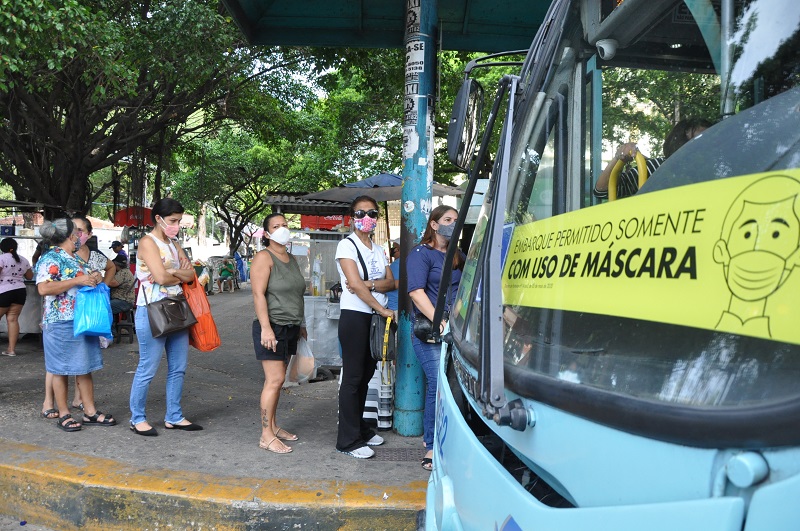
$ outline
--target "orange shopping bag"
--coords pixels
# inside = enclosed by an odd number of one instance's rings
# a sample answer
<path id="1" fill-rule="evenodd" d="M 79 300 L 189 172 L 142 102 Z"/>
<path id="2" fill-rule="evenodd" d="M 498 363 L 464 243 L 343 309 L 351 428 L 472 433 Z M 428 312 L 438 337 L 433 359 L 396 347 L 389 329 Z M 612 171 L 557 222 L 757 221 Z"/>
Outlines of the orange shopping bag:
<path id="1" fill-rule="evenodd" d="M 213 317 L 211 313 L 210 306 L 204 288 L 199 282 L 196 273 L 194 281 L 182 284 L 184 295 L 197 321 L 198 322 L 189 328 L 190 335 L 189 344 L 201 351 L 211 351 L 220 346 L 221 342 Z"/>

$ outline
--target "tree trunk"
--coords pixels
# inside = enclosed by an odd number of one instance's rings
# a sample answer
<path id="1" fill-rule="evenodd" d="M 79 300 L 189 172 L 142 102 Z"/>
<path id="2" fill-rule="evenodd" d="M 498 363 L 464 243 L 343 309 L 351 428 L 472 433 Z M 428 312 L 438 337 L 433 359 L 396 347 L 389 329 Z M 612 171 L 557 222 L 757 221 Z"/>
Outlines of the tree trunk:
<path id="1" fill-rule="evenodd" d="M 206 247 L 206 221 L 207 205 L 204 203 L 202 203 L 199 211 L 197 229 L 197 234 L 198 246 L 202 247 Z"/>

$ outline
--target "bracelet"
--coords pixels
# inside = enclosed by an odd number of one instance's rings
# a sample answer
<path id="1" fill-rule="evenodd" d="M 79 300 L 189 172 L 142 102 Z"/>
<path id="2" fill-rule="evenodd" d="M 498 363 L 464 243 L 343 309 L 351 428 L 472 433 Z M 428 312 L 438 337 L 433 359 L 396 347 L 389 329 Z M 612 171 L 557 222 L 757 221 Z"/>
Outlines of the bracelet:
<path id="1" fill-rule="evenodd" d="M 372 282 L 372 283 L 370 291 L 373 292 L 375 291 L 375 283 L 373 279 Z"/>

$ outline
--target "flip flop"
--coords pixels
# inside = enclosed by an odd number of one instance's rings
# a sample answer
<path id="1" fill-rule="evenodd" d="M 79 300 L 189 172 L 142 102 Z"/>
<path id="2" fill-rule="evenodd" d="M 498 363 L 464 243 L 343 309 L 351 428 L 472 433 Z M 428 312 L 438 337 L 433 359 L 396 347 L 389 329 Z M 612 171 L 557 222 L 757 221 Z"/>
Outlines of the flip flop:
<path id="1" fill-rule="evenodd" d="M 291 434 L 285 430 L 281 429 L 283 428 L 277 428 L 279 429 L 275 432 L 275 436 L 279 439 L 285 441 L 296 441 L 298 440 L 298 436 L 294 434 Z M 286 435 L 285 436 L 281 436 L 281 432 L 282 432 Z"/>
<path id="2" fill-rule="evenodd" d="M 422 468 L 426 470 L 427 471 L 432 471 L 433 465 L 432 458 L 426 457 L 424 457 L 421 464 Z"/>
<path id="3" fill-rule="evenodd" d="M 42 417 L 48 419 L 54 419 L 58 418 L 58 413 L 60 412 L 56 409 L 48 409 L 42 411 L 41 414 Z"/>
<path id="4" fill-rule="evenodd" d="M 278 440 L 278 437 L 273 437 L 269 443 L 265 444 L 259 439 L 259 447 L 273 453 L 280 454 L 287 454 L 292 452 L 292 448 L 284 445 L 286 449 L 284 450 L 275 450 L 271 448 L 271 444 Z"/>

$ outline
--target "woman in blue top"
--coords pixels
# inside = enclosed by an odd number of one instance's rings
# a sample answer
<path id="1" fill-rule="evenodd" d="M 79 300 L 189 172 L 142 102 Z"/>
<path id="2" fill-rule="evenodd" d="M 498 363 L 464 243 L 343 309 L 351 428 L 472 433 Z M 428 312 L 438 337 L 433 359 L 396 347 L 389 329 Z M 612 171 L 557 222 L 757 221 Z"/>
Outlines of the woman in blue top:
<path id="1" fill-rule="evenodd" d="M 407 288 L 416 313 L 421 313 L 432 321 L 439 292 L 441 276 L 447 248 L 452 235 L 458 212 L 453 207 L 442 205 L 432 211 L 420 244 L 411 250 L 407 259 Z M 435 416 L 435 401 L 441 344 L 422 342 L 412 334 L 412 342 L 414 350 L 426 376 L 426 387 L 423 426 L 424 431 L 423 438 L 427 451 L 422 463 L 424 469 L 432 471 L 433 443 Z M 465 258 L 460 252 L 454 256 L 450 292 L 447 298 L 447 311 L 455 297 Z M 440 326 L 441 331 L 445 325 L 443 321 Z"/>

